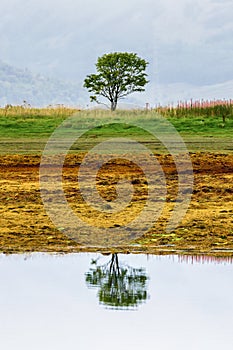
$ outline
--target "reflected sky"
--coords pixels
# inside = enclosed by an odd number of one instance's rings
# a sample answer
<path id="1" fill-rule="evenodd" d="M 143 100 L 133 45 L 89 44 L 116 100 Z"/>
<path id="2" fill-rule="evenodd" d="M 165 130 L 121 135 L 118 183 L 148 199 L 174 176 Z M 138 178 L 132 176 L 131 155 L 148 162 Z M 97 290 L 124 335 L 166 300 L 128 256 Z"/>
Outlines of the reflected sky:
<path id="1" fill-rule="evenodd" d="M 143 348 L 154 349 L 229 349 L 233 349 L 233 336 L 232 332 L 233 318 L 233 265 L 227 262 L 218 263 L 209 260 L 205 263 L 181 261 L 178 257 L 166 257 L 135 255 L 117 255 L 122 265 L 131 266 L 136 269 L 143 268 L 149 276 L 148 289 L 149 299 L 134 311 L 106 309 L 103 304 L 99 306 L 97 288 L 88 289 L 86 282 L 86 273 L 90 270 L 91 261 L 96 258 L 101 265 L 106 264 L 111 257 L 93 254 L 51 255 L 34 254 L 27 258 L 23 255 L 0 256 L 0 341 L 1 349 L 31 349 L 35 350 L 66 349 L 139 349 Z"/>

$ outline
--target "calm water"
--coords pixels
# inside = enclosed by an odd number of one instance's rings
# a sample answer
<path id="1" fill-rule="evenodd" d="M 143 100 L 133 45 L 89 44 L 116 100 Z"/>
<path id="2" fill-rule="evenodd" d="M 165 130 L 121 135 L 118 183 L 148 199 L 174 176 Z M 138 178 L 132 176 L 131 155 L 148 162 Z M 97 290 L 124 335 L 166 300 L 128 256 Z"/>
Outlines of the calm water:
<path id="1" fill-rule="evenodd" d="M 135 255 L 104 256 L 97 254 L 75 254 L 61 256 L 34 254 L 29 256 L 22 255 L 0 256 L 0 348 L 5 350 L 12 349 L 37 350 L 82 349 L 110 350 L 143 349 L 229 349 L 233 350 L 233 265 L 229 262 L 201 261 L 181 260 L 176 257 L 166 257 Z"/>

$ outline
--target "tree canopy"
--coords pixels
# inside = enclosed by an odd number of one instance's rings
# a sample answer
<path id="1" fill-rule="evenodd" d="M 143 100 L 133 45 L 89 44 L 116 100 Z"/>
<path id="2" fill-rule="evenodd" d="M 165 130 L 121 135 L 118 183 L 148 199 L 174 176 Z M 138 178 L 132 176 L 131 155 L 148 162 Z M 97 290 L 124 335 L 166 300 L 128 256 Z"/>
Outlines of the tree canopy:
<path id="1" fill-rule="evenodd" d="M 84 85 L 88 90 L 90 92 L 95 94 L 90 96 L 91 101 L 96 101 L 97 103 L 101 103 L 98 99 L 99 97 L 103 97 L 110 101 L 112 112 L 116 109 L 119 100 L 134 92 L 140 92 L 145 91 L 144 86 L 148 83 L 147 79 L 147 75 L 145 72 L 148 62 L 141 58 L 136 53 L 118 52 L 106 54 L 98 58 L 96 65 L 97 74 L 88 75 L 84 81 Z"/>

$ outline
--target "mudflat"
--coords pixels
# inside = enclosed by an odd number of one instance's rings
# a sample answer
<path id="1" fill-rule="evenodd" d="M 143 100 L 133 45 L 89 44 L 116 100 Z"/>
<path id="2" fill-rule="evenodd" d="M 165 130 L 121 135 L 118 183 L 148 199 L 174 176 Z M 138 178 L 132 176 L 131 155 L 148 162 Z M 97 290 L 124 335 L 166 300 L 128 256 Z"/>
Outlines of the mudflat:
<path id="1" fill-rule="evenodd" d="M 57 252 L 62 253 L 84 251 L 101 251 L 106 253 L 115 250 L 122 252 L 134 252 L 157 253 L 203 254 L 221 256 L 232 256 L 233 252 L 233 154 L 206 153 L 190 153 L 194 172 L 194 187 L 191 201 L 188 211 L 179 226 L 171 232 L 166 232 L 166 226 L 175 203 L 177 192 L 177 171 L 171 155 L 161 154 L 156 156 L 166 175 L 167 187 L 167 197 L 158 199 L 164 207 L 161 215 L 154 225 L 148 232 L 138 239 L 118 247 L 95 248 L 82 245 L 68 237 L 57 229 L 50 220 L 44 208 L 40 194 L 39 177 L 40 155 L 5 155 L 0 157 L 0 251 L 6 253 L 33 252 Z M 131 178 L 135 190 L 130 209 L 116 218 L 107 220 L 104 213 L 99 215 L 97 224 L 109 227 L 114 224 L 121 225 L 135 216 L 143 207 L 147 194 L 147 183 L 142 172 L 134 163 L 127 164 L 122 161 L 113 162 L 107 166 L 102 168 L 98 175 L 97 184 L 98 191 L 109 203 L 116 198 L 116 176 Z M 67 156 L 63 170 L 64 189 L 67 200 L 74 212 L 88 218 L 89 222 L 96 222 L 96 215 L 85 204 L 78 187 L 77 178 L 78 169 L 83 157 L 82 153 Z"/>

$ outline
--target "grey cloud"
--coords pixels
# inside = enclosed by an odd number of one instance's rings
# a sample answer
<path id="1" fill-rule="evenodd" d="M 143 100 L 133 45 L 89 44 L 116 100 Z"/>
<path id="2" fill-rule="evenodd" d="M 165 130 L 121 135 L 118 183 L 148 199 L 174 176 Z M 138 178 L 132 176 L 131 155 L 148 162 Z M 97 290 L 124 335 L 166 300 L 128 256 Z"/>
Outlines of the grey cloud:
<path id="1" fill-rule="evenodd" d="M 97 57 L 106 52 L 115 51 L 134 51 L 146 58 L 150 63 L 149 70 L 151 83 L 169 83 L 182 82 L 198 85 L 216 83 L 232 79 L 232 65 L 231 61 L 232 53 L 232 2 L 227 0 L 218 1 L 214 0 L 148 0 L 144 1 L 134 0 L 104 0 L 100 1 L 92 0 L 68 0 L 60 2 L 53 0 L 43 0 L 39 2 L 31 0 L 1 0 L 0 8 L 3 18 L 0 23 L 0 36 L 2 52 L 1 59 L 16 66 L 29 68 L 33 71 L 57 77 L 80 81 L 89 73 L 93 71 Z"/>

